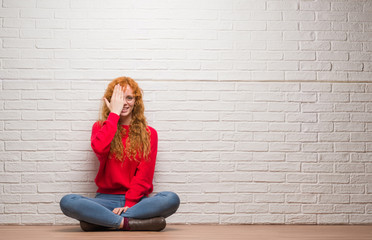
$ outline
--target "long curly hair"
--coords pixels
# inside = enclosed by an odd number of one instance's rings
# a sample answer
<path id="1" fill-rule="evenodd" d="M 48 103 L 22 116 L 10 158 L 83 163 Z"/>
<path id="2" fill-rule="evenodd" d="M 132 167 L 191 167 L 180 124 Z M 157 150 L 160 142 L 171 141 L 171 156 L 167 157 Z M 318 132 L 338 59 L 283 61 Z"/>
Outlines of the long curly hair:
<path id="1" fill-rule="evenodd" d="M 119 84 L 121 86 L 125 89 L 128 85 L 132 89 L 135 99 L 135 103 L 132 112 L 132 116 L 129 129 L 129 136 L 126 141 L 126 146 L 124 149 L 122 138 L 126 133 L 126 129 L 118 123 L 118 127 L 114 137 L 111 143 L 110 152 L 110 157 L 114 157 L 118 160 L 123 162 L 126 158 L 130 160 L 140 162 L 142 158 L 147 160 L 151 149 L 150 140 L 150 132 L 147 126 L 147 122 L 144 113 L 144 106 L 142 92 L 137 83 L 131 78 L 123 76 L 125 77 L 119 77 L 113 80 L 108 86 L 103 97 L 110 101 L 111 99 L 115 85 Z M 99 121 L 102 123 L 108 118 L 110 111 L 102 98 L 100 118 Z"/>

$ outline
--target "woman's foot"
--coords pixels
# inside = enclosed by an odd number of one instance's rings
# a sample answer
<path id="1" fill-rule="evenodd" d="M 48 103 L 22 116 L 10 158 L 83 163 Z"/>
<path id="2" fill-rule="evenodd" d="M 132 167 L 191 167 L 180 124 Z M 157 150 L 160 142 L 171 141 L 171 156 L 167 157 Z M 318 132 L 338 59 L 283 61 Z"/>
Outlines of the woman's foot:
<path id="1" fill-rule="evenodd" d="M 166 226 L 166 222 L 164 217 L 154 217 L 156 218 L 144 219 L 137 219 L 129 218 L 128 221 L 129 231 L 159 231 L 163 230 Z"/>
<path id="2" fill-rule="evenodd" d="M 105 231 L 110 230 L 110 228 L 94 224 L 83 221 L 80 221 L 80 226 L 83 231 Z"/>

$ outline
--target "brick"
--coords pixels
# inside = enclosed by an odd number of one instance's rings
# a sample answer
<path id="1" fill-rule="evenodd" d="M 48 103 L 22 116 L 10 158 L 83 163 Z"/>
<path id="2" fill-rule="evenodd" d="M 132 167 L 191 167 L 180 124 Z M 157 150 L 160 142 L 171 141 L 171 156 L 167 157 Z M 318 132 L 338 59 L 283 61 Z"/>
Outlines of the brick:
<path id="1" fill-rule="evenodd" d="M 245 204 L 241 204 L 236 207 L 236 212 L 239 213 L 248 213 L 253 214 L 264 213 L 268 213 L 269 209 L 269 206 L 266 204 L 251 204 L 247 205 Z"/>
<path id="2" fill-rule="evenodd" d="M 284 59 L 287 60 L 304 60 L 302 61 L 309 60 L 315 60 L 316 58 L 315 52 L 302 52 L 300 51 L 296 52 L 292 52 L 288 51 L 284 53 Z"/>
<path id="3" fill-rule="evenodd" d="M 303 193 L 308 193 L 315 194 L 313 193 L 324 194 L 330 194 L 332 191 L 332 185 L 328 184 L 321 184 L 311 185 L 307 184 L 306 186 L 305 184 L 301 186 L 301 189 Z"/>
<path id="4" fill-rule="evenodd" d="M 370 222 L 371 221 L 371 217 L 370 216 L 365 214 L 361 214 L 359 215 L 355 214 L 355 215 L 350 216 L 350 224 L 365 224 Z"/>
<path id="5" fill-rule="evenodd" d="M 338 122 L 340 123 L 336 122 L 334 124 L 335 131 L 338 132 L 360 132 L 364 131 L 364 125 L 363 123 L 353 122 L 344 122 L 346 123 Z"/>
<path id="6" fill-rule="evenodd" d="M 265 102 L 261 103 L 248 103 L 250 104 L 244 103 L 239 104 L 236 106 L 236 110 L 239 111 L 257 112 L 260 112 L 267 111 L 268 107 L 268 103 L 264 103 Z"/>
<path id="7" fill-rule="evenodd" d="M 284 222 L 284 217 L 283 215 L 275 214 L 269 215 L 255 215 L 253 218 L 253 223 L 256 224 L 265 224 L 269 223 L 278 224 L 283 224 Z"/>
<path id="8" fill-rule="evenodd" d="M 245 214 L 239 215 L 241 214 L 235 214 L 235 216 L 227 215 L 221 216 L 221 220 L 220 221 L 223 225 L 224 223 L 231 224 L 236 224 L 240 223 L 251 224 L 252 222 L 252 217 Z"/>
<path id="9" fill-rule="evenodd" d="M 21 176 L 19 175 L 21 174 L 13 173 L 1 173 L 0 176 L 0 182 L 3 183 L 20 183 Z"/>
<path id="10" fill-rule="evenodd" d="M 326 11 L 331 9 L 331 4 L 327 2 L 310 2 L 304 1 L 300 3 L 300 10 L 304 10 L 308 11 L 313 10 L 317 11 L 318 10 L 322 11 Z"/>
<path id="11" fill-rule="evenodd" d="M 219 184 L 203 184 L 203 188 L 206 193 L 219 193 L 234 192 L 235 186 L 234 184 L 228 183 L 221 183 Z"/>
<path id="12" fill-rule="evenodd" d="M 0 152 L 0 160 L 5 161 L 3 162 L 12 161 L 17 161 L 21 160 L 21 153 L 19 152 Z"/>
<path id="13" fill-rule="evenodd" d="M 302 165 L 302 169 L 304 172 L 325 173 L 329 173 L 333 172 L 333 168 L 334 168 L 333 164 L 327 164 L 309 163 L 303 163 Z"/>
<path id="14" fill-rule="evenodd" d="M 37 150 L 37 143 L 28 141 L 30 142 L 22 141 L 24 142 L 13 141 L 9 141 L 5 143 L 5 149 L 8 151 L 32 151 Z"/>
<path id="15" fill-rule="evenodd" d="M 279 152 L 295 152 L 300 150 L 300 144 L 296 143 L 270 143 L 269 146 L 270 151 Z"/>
<path id="16" fill-rule="evenodd" d="M 41 204 L 37 206 L 37 209 L 38 213 L 45 214 L 59 214 L 61 210 L 60 211 L 60 207 L 59 204 Z"/>
<path id="17" fill-rule="evenodd" d="M 283 20 L 288 21 L 297 21 L 295 20 L 304 21 L 311 21 L 315 20 L 315 16 L 314 12 L 308 11 L 284 11 L 283 14 Z"/>
<path id="18" fill-rule="evenodd" d="M 331 24 L 328 22 L 301 22 L 299 28 L 300 26 L 300 30 L 305 31 L 327 31 L 331 30 Z"/>
<path id="19" fill-rule="evenodd" d="M 285 136 L 284 133 L 275 133 L 259 132 L 255 132 L 253 136 L 254 141 L 265 142 L 282 142 L 285 140 Z"/>
<path id="20" fill-rule="evenodd" d="M 344 195 L 340 194 L 341 195 L 332 194 L 330 195 L 324 194 L 320 196 L 319 203 L 326 204 L 346 204 L 350 203 L 350 197 L 348 195 Z"/>
<path id="21" fill-rule="evenodd" d="M 333 128 L 333 124 L 325 122 L 320 124 L 318 123 L 303 123 L 302 126 L 302 130 L 305 132 L 332 132 Z M 335 127 L 336 125 L 338 123 L 335 123 Z M 336 127 L 335 128 L 336 130 Z"/>
<path id="22" fill-rule="evenodd" d="M 371 195 L 359 194 L 355 194 L 354 196 L 354 194 L 350 196 L 350 202 L 353 203 L 370 203 L 371 201 Z"/>
<path id="23" fill-rule="evenodd" d="M 289 173 L 291 174 L 287 174 L 287 182 L 292 183 L 316 183 L 317 181 L 317 176 L 315 174 L 299 173 L 297 174 L 293 173 Z"/>
<path id="24" fill-rule="evenodd" d="M 37 173 L 24 173 L 26 174 L 22 174 L 22 182 L 25 183 L 41 183 L 39 182 L 48 183 L 53 183 L 54 181 L 54 174 Z"/>
<path id="25" fill-rule="evenodd" d="M 347 81 L 349 79 L 347 74 L 344 72 L 317 72 L 317 78 L 318 80 L 327 81 L 335 81 L 333 80 L 337 79 L 337 81 Z"/>
<path id="26" fill-rule="evenodd" d="M 357 152 L 364 152 L 365 150 L 365 144 L 363 143 L 335 143 L 335 151 L 338 152 L 346 152 L 350 151 Z"/>
<path id="27" fill-rule="evenodd" d="M 320 214 L 318 218 L 318 223 L 321 224 L 348 224 L 349 222 L 349 220 L 347 215 L 339 214 Z"/>
<path id="28" fill-rule="evenodd" d="M 314 93 L 288 93 L 287 96 L 288 101 L 293 102 L 315 102 L 317 98 L 317 95 Z"/>
<path id="29" fill-rule="evenodd" d="M 319 61 L 315 62 L 302 62 L 300 65 L 300 70 L 305 71 L 330 71 L 332 67 L 331 63 L 329 62 L 324 62 Z"/>
<path id="30" fill-rule="evenodd" d="M 257 174 L 253 174 L 253 181 L 256 182 L 284 182 L 285 180 L 285 175 L 281 173 L 261 173 Z"/>
<path id="31" fill-rule="evenodd" d="M 283 39 L 287 41 L 308 41 L 315 40 L 315 36 L 314 32 L 306 31 L 302 31 L 301 26 L 300 27 L 300 31 L 284 31 L 283 34 Z M 314 25 L 313 26 L 314 28 Z"/>
<path id="32" fill-rule="evenodd" d="M 351 156 L 351 161 L 354 162 L 368 162 L 372 154 L 368 153 L 352 153 Z"/>
<path id="33" fill-rule="evenodd" d="M 365 193 L 365 190 L 364 185 L 350 185 L 352 184 L 345 185 L 339 184 L 341 185 L 336 185 L 334 188 L 334 192 L 338 194 L 361 194 Z"/>
<path id="34" fill-rule="evenodd" d="M 365 106 L 359 103 L 336 103 L 335 106 L 335 111 L 338 112 L 364 112 L 365 108 Z"/>
<path id="35" fill-rule="evenodd" d="M 360 51 L 363 47 L 361 43 L 357 43 L 353 42 L 354 43 L 348 42 L 332 42 L 332 49 L 336 50 L 337 51 L 342 51 L 346 49 L 349 49 L 351 51 Z M 351 26 L 354 27 L 353 29 L 355 29 L 355 27 L 356 26 Z"/>
<path id="36" fill-rule="evenodd" d="M 350 114 L 346 113 L 319 113 L 319 121 L 322 122 L 349 122 L 350 120 Z"/>
<path id="37" fill-rule="evenodd" d="M 309 204 L 310 205 L 306 205 L 302 206 L 303 212 L 304 213 L 333 213 L 333 205 L 329 204 L 319 204 L 315 205 Z"/>
<path id="38" fill-rule="evenodd" d="M 347 183 L 349 182 L 349 178 L 348 176 L 332 174 L 320 174 L 319 177 L 319 183 L 335 183 L 333 184 L 342 183 Z"/>
<path id="39" fill-rule="evenodd" d="M 258 193 L 254 195 L 254 202 L 257 203 L 283 203 L 285 198 L 284 195 L 285 194 L 262 194 Z"/>
<path id="40" fill-rule="evenodd" d="M 243 143 L 237 143 L 236 145 L 236 149 L 239 151 L 259 151 L 257 152 L 263 151 L 267 151 L 268 149 L 268 144 L 263 143 L 249 142 L 245 142 Z"/>
<path id="41" fill-rule="evenodd" d="M 3 7 L 10 8 L 32 8 L 36 6 L 36 0 L 29 0 L 31 1 L 25 0 L 16 1 L 8 0 L 4 0 L 3 3 Z"/>
<path id="42" fill-rule="evenodd" d="M 352 102 L 367 102 L 371 101 L 372 97 L 372 94 L 370 93 L 352 93 L 350 96 L 351 103 Z"/>
<path id="43" fill-rule="evenodd" d="M 204 174 L 192 174 L 188 176 L 188 181 L 191 183 L 204 183 L 202 182 L 210 183 L 215 182 L 215 183 L 219 182 L 219 176 L 214 174 L 206 174 L 202 173 Z M 158 166 L 157 169 L 159 169 Z"/>
<path id="44" fill-rule="evenodd" d="M 281 50 L 290 51 L 297 51 L 299 48 L 298 44 L 293 44 L 293 41 L 268 41 L 267 44 L 267 49 L 271 51 Z"/>
<path id="45" fill-rule="evenodd" d="M 12 162 L 14 163 L 6 163 L 5 166 L 5 171 L 10 172 L 32 172 L 36 171 L 36 164 L 34 163 L 16 163 Z"/>
<path id="46" fill-rule="evenodd" d="M 234 23 L 234 29 L 241 30 L 258 31 L 267 29 L 266 28 L 266 22 L 260 21 L 238 21 Z"/>
<path id="47" fill-rule="evenodd" d="M 285 155 L 284 153 L 280 153 L 274 152 L 273 153 L 267 152 L 257 152 L 253 153 L 253 159 L 256 160 L 267 162 L 276 161 L 283 161 L 285 159 Z"/>
<path id="48" fill-rule="evenodd" d="M 22 120 L 53 120 L 53 112 L 44 111 L 46 112 L 40 111 L 23 111 L 22 114 Z"/>
<path id="49" fill-rule="evenodd" d="M 300 124 L 296 123 L 270 123 L 269 127 L 269 131 L 278 132 L 300 132 Z"/>
<path id="50" fill-rule="evenodd" d="M 325 41 L 312 41 L 308 42 L 306 41 L 302 41 L 301 40 L 299 49 L 306 51 L 327 51 L 331 50 L 331 45 L 329 42 Z"/>
<path id="51" fill-rule="evenodd" d="M 313 133 L 288 133 L 286 136 L 286 141 L 291 142 L 316 142 L 317 140 L 317 134 Z"/>
<path id="52" fill-rule="evenodd" d="M 333 27 L 334 30 L 342 30 L 343 28 L 340 29 L 340 28 L 335 27 L 335 25 L 342 25 L 344 21 L 345 23 L 347 19 L 347 13 L 343 12 L 318 12 L 318 20 L 323 21 L 334 21 Z"/>
<path id="53" fill-rule="evenodd" d="M 319 133 L 319 141 L 322 142 L 346 142 L 350 141 L 350 134 L 348 133 Z"/>
<path id="54" fill-rule="evenodd" d="M 297 214 L 287 214 L 286 217 L 286 222 L 290 223 L 291 224 L 316 224 L 316 217 L 315 213 L 314 215 L 307 214 L 305 215 Z"/>
<path id="55" fill-rule="evenodd" d="M 349 204 L 351 205 L 336 205 L 335 208 L 335 212 L 338 213 L 349 213 L 354 214 L 363 213 L 365 212 L 365 208 L 364 205 L 360 205 L 352 204 L 354 205 Z"/>
<path id="56" fill-rule="evenodd" d="M 256 121 L 261 122 L 259 121 L 266 122 L 264 121 L 273 122 L 284 122 L 284 113 L 278 113 L 272 112 L 264 113 L 260 113 L 256 112 L 258 113 L 253 113 L 253 121 Z"/>
<path id="57" fill-rule="evenodd" d="M 5 131 L 7 132 L 0 132 L 0 140 L 19 140 L 21 139 L 20 135 L 21 136 L 19 132 L 9 131 Z"/>
<path id="58" fill-rule="evenodd" d="M 304 143 L 303 146 L 303 151 L 306 152 L 332 152 L 334 148 L 332 143 Z"/>
<path id="59" fill-rule="evenodd" d="M 275 214 L 293 214 L 300 213 L 301 211 L 301 206 L 299 205 L 289 205 L 285 206 L 281 205 L 272 204 L 271 203 L 269 212 Z"/>
<path id="60" fill-rule="evenodd" d="M 21 223 L 24 224 L 52 224 L 55 222 L 54 217 L 53 215 L 43 214 L 25 214 L 20 218 L 22 218 Z"/>
<path id="61" fill-rule="evenodd" d="M 61 193 L 69 192 L 71 188 L 69 184 L 62 183 L 58 184 L 55 183 L 51 184 L 38 184 L 38 192 L 43 193 L 50 193 L 63 192 Z"/>
<path id="62" fill-rule="evenodd" d="M 20 120 L 21 118 L 21 114 L 20 112 L 12 111 L 2 111 L 2 115 L 0 116 L 0 120 Z M 10 124 L 11 125 L 13 125 L 12 121 Z"/>
<path id="63" fill-rule="evenodd" d="M 18 224 L 20 221 L 21 216 L 18 214 L 4 214 L 0 215 L 0 223 L 5 224 Z"/>
<path id="64" fill-rule="evenodd" d="M 27 161 L 50 161 L 55 159 L 55 154 L 52 152 L 22 152 L 22 160 Z"/>
<path id="65" fill-rule="evenodd" d="M 300 192 L 300 189 L 299 184 L 271 184 L 269 190 L 270 193 L 291 193 Z"/>

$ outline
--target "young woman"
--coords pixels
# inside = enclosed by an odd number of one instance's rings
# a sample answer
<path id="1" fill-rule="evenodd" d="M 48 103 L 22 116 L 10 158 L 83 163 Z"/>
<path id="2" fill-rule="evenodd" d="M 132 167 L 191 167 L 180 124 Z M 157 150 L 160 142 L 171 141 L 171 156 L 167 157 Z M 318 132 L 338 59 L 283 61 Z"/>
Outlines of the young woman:
<path id="1" fill-rule="evenodd" d="M 156 130 L 147 125 L 145 116 L 141 90 L 133 79 L 126 77 L 119 77 L 110 83 L 104 95 L 101 111 L 101 119 L 92 126 L 91 145 L 100 163 L 99 169 L 95 181 L 98 188 L 95 198 L 90 198 L 74 194 L 70 194 L 63 197 L 60 202 L 61 209 L 64 214 L 80 221 L 81 228 L 86 231 L 117 229 L 126 230 L 142 230 L 159 231 L 165 228 L 165 218 L 176 212 L 180 203 L 179 197 L 174 192 L 161 192 L 151 197 L 147 197 L 153 190 L 153 178 L 157 153 L 158 139 Z"/>

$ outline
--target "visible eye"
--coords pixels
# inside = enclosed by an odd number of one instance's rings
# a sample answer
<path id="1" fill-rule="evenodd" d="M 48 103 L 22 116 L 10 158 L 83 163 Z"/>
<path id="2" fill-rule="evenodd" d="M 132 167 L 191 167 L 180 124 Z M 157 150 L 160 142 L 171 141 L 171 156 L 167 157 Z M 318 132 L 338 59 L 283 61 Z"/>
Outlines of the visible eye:
<path id="1" fill-rule="evenodd" d="M 129 101 L 132 101 L 134 98 L 135 97 L 129 96 L 128 95 L 126 99 Z"/>

